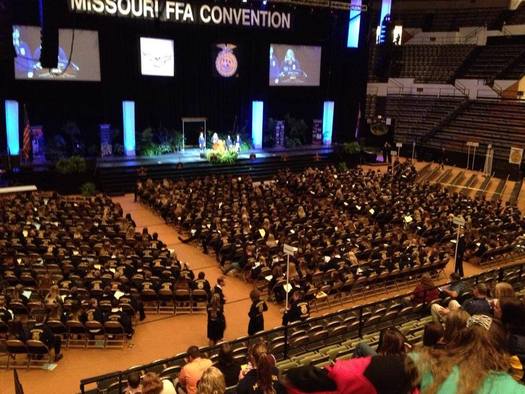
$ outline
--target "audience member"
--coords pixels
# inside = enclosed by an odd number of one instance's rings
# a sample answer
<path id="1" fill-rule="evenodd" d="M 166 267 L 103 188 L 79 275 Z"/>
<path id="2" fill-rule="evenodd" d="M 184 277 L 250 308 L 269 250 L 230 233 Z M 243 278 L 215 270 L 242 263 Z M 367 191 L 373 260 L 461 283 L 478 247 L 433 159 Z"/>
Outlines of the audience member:
<path id="1" fill-rule="evenodd" d="M 222 373 L 224 376 L 226 387 L 234 386 L 238 383 L 240 371 L 241 369 L 239 364 L 234 360 L 233 355 L 233 350 L 230 344 L 224 342 L 219 349 L 218 360 L 216 366 Z"/>
<path id="2" fill-rule="evenodd" d="M 38 314 L 36 317 L 36 323 L 30 331 L 30 335 L 29 339 L 40 341 L 46 345 L 50 349 L 52 348 L 54 351 L 54 361 L 57 362 L 64 357 L 61 352 L 62 341 L 60 336 L 54 334 L 50 327 L 46 323 L 46 315 L 42 314 Z"/>
<path id="3" fill-rule="evenodd" d="M 286 377 L 286 385 L 289 394 L 316 393 L 341 393 L 345 394 L 362 393 L 415 394 L 419 393 L 418 389 L 419 375 L 416 367 L 411 359 L 405 355 L 377 355 L 379 356 L 356 358 L 345 360 L 336 360 L 335 363 L 322 369 L 311 366 L 298 368 L 289 370 Z"/>
<path id="4" fill-rule="evenodd" d="M 225 378 L 224 377 L 220 370 L 214 367 L 210 367 L 204 371 L 201 378 L 198 383 L 197 388 L 197 394 L 224 394 L 226 390 Z"/>
<path id="5" fill-rule="evenodd" d="M 500 342 L 501 334 L 501 329 L 494 324 L 491 317 L 484 315 L 475 315 L 468 319 L 466 327 L 457 334 L 452 342 L 448 343 L 445 349 L 429 349 L 420 353 L 412 353 L 411 356 L 418 367 L 422 376 L 421 381 L 421 392 L 458 393 L 525 393 L 525 388 L 514 381 L 508 373 L 510 366 L 509 358 Z"/>
<path id="6" fill-rule="evenodd" d="M 275 359 L 268 351 L 267 346 L 263 343 L 259 343 L 252 346 L 249 352 L 249 358 L 250 368 L 246 373 L 240 372 L 244 375 L 239 381 L 237 388 L 237 394 L 285 394 L 286 390 L 279 380 L 279 372 L 275 365 Z"/>
<path id="7" fill-rule="evenodd" d="M 506 348 L 510 354 L 513 373 L 514 378 L 519 381 L 525 383 L 524 369 L 525 363 L 525 305 L 523 301 L 513 297 L 503 297 L 499 299 L 499 305 L 501 312 L 501 322 L 507 331 Z"/>
<path id="8" fill-rule="evenodd" d="M 137 372 L 133 372 L 127 376 L 127 386 L 124 390 L 124 394 L 142 394 L 142 387 L 141 383 L 140 374 Z"/>
<path id="9" fill-rule="evenodd" d="M 482 314 L 489 316 L 493 314 L 491 306 L 487 298 L 488 292 L 487 286 L 484 284 L 479 284 L 474 287 L 473 292 L 474 297 L 467 300 L 461 305 L 455 300 L 450 300 L 448 308 L 441 307 L 439 304 L 432 304 L 431 310 L 434 320 L 438 322 L 443 320 L 444 316 L 452 310 L 456 310 L 462 307 L 469 315 Z"/>
<path id="10" fill-rule="evenodd" d="M 423 347 L 435 348 L 443 346 L 444 344 L 443 340 L 444 334 L 443 326 L 437 322 L 430 322 L 425 325 L 423 335 Z"/>
<path id="11" fill-rule="evenodd" d="M 376 351 L 365 342 L 362 342 L 357 345 L 354 353 L 354 357 L 365 357 L 378 355 L 401 355 L 406 353 L 408 343 L 404 335 L 397 329 L 392 327 L 381 330 L 378 345 Z"/>
<path id="12" fill-rule="evenodd" d="M 417 304 L 422 303 L 429 304 L 433 301 L 439 298 L 439 290 L 435 285 L 429 274 L 426 273 L 422 275 L 420 283 L 416 287 L 413 292 L 412 301 Z"/>
<path id="13" fill-rule="evenodd" d="M 143 376 L 142 381 L 142 394 L 176 394 L 175 388 L 172 382 L 168 379 L 162 379 L 156 374 L 152 372 L 148 372 Z"/>
<path id="14" fill-rule="evenodd" d="M 461 334 L 466 327 L 467 326 L 467 322 L 470 316 L 466 311 L 462 309 L 456 310 L 451 310 L 446 316 L 444 320 L 444 326 L 443 343 L 445 346 L 450 343 L 454 343 L 457 336 Z"/>
<path id="15" fill-rule="evenodd" d="M 197 390 L 197 384 L 205 370 L 212 366 L 211 360 L 202 357 L 200 350 L 197 346 L 190 346 L 187 351 L 186 365 L 181 369 L 178 380 L 178 384 L 181 389 L 188 394 L 195 394 Z"/>

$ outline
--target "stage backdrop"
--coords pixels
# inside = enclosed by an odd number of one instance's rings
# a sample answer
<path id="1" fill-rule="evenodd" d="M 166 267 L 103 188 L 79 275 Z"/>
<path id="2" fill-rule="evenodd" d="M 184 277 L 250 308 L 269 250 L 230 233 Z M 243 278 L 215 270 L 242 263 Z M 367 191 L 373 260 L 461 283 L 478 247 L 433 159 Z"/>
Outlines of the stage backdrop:
<path id="1" fill-rule="evenodd" d="M 235 124 L 249 133 L 251 122 L 251 100 L 265 101 L 265 118 L 283 119 L 286 114 L 306 121 L 310 131 L 313 119 L 322 119 L 323 100 L 335 101 L 334 141 L 346 141 L 353 138 L 357 113 L 357 102 L 366 92 L 367 54 L 366 48 L 346 49 L 348 21 L 348 12 L 285 6 L 271 9 L 291 13 L 290 29 L 279 29 L 175 23 L 168 21 L 71 13 L 65 0 L 60 0 L 59 19 L 61 28 L 97 30 L 99 38 L 101 82 L 83 82 L 15 80 L 12 65 L 1 64 L 2 74 L 7 83 L 0 95 L 26 103 L 31 123 L 43 125 L 47 138 L 62 127 L 66 121 L 74 121 L 90 145 L 99 145 L 99 124 L 108 123 L 122 131 L 121 101 L 126 99 L 136 101 L 136 120 L 137 142 L 143 129 L 149 126 L 181 130 L 181 117 L 208 117 L 208 129 L 221 132 L 231 131 Z M 268 79 L 269 61 L 269 47 L 271 43 L 281 44 L 322 46 L 320 87 L 270 87 Z M 140 37 L 166 38 L 174 41 L 174 77 L 141 76 Z M 220 77 L 214 68 L 219 44 L 234 44 L 238 67 L 234 75 L 228 78 Z M 16 0 L 15 4 L 14 25 L 38 25 L 38 5 L 36 0 Z M 361 43 L 366 41 L 368 21 L 364 13 Z M 240 7 L 241 3 L 227 2 L 229 6 Z"/>

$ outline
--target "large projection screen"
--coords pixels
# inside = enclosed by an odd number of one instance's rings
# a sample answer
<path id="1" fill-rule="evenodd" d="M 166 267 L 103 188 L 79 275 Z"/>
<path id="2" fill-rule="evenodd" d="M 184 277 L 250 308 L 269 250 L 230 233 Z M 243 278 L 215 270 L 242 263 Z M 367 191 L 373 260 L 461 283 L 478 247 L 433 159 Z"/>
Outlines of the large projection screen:
<path id="1" fill-rule="evenodd" d="M 269 82 L 270 86 L 320 86 L 320 81 L 321 53 L 322 49 L 318 46 L 303 46 L 276 44 L 271 44 L 269 56 Z"/>
<path id="2" fill-rule="evenodd" d="M 141 75 L 155 76 L 174 77 L 174 40 L 164 39 L 141 37 L 140 40 L 141 64 Z"/>
<path id="3" fill-rule="evenodd" d="M 16 53 L 14 61 L 15 73 L 15 79 L 42 80 L 87 81 L 100 81 L 99 39 L 97 31 L 83 30 L 59 29 L 59 44 L 58 65 L 57 69 L 43 69 L 40 63 L 41 43 L 40 28 L 33 26 L 13 25 L 13 43 Z"/>

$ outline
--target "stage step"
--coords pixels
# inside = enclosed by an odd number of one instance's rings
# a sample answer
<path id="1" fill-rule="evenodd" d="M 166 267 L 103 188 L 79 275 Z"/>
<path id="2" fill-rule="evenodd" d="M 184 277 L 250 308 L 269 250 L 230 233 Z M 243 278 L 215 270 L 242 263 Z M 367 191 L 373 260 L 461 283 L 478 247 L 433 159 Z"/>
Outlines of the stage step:
<path id="1" fill-rule="evenodd" d="M 331 152 L 318 154 L 312 153 L 290 156 L 284 162 L 280 156 L 248 160 L 240 160 L 233 166 L 214 165 L 207 162 L 185 163 L 182 168 L 178 168 L 176 163 L 143 166 L 147 172 L 147 177 L 154 179 L 172 178 L 170 179 L 200 177 L 210 175 L 250 175 L 254 180 L 272 178 L 279 170 L 287 168 L 293 171 L 301 171 L 308 167 L 317 166 L 336 165 L 336 156 Z M 117 163 L 112 167 L 105 166 L 97 168 L 97 189 L 109 194 L 120 194 L 134 191 L 138 170 L 142 166 L 135 162 L 129 165 L 122 163 Z"/>

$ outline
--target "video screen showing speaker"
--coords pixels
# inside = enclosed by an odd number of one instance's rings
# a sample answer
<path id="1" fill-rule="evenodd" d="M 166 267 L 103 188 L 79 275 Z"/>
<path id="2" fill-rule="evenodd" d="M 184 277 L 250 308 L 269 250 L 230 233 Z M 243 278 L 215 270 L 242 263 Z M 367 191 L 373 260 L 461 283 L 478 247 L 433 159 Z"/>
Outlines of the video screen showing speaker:
<path id="1" fill-rule="evenodd" d="M 141 75 L 154 76 L 173 77 L 175 73 L 174 44 L 174 40 L 143 37 L 140 38 L 141 66 Z"/>
<path id="2" fill-rule="evenodd" d="M 298 46 L 275 44 L 271 44 L 269 55 L 269 82 L 270 86 L 320 86 L 321 53 L 323 48 L 316 46 Z"/>
<path id="3" fill-rule="evenodd" d="M 51 69 L 43 68 L 40 62 L 41 46 L 41 36 L 40 27 L 19 25 L 13 25 L 13 44 L 16 54 L 14 61 L 15 79 L 75 81 L 100 81 L 100 65 L 98 31 L 84 30 L 59 29 L 58 67 Z"/>

